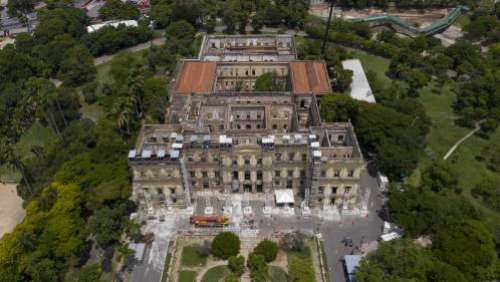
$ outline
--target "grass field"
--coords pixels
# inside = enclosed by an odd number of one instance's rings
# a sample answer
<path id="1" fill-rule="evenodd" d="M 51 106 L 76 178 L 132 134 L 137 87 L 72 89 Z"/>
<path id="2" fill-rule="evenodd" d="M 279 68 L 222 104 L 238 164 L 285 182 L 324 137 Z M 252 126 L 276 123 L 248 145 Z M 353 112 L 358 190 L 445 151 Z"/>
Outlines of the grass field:
<path id="1" fill-rule="evenodd" d="M 206 263 L 207 257 L 201 256 L 198 252 L 198 245 L 191 245 L 189 246 L 185 246 L 183 249 L 181 257 L 181 264 L 182 266 L 191 267 L 204 266 Z"/>
<path id="2" fill-rule="evenodd" d="M 180 271 L 179 273 L 178 282 L 195 282 L 196 280 L 196 272 L 192 271 Z"/>
<path id="3" fill-rule="evenodd" d="M 269 266 L 269 273 L 271 281 L 276 282 L 287 282 L 288 280 L 288 276 L 286 272 L 280 267 L 274 266 Z"/>
<path id="4" fill-rule="evenodd" d="M 288 270 L 288 274 L 293 277 L 301 277 L 302 281 L 310 281 L 312 282 L 316 280 L 315 275 L 313 261 L 311 255 L 312 254 L 310 246 L 306 246 L 302 251 L 295 251 L 287 252 Z"/>
<path id="5" fill-rule="evenodd" d="M 375 56 L 363 51 L 351 48 L 345 48 L 349 50 L 352 57 L 360 60 L 365 72 L 372 71 L 377 74 L 377 78 L 386 83 L 389 84 L 391 83 L 391 79 L 385 75 L 389 68 L 390 60 L 379 56 Z"/>
<path id="6" fill-rule="evenodd" d="M 216 266 L 208 270 L 205 274 L 202 279 L 202 282 L 218 282 L 223 280 L 230 272 L 229 268 L 227 266 L 223 265 L 224 266 Z"/>

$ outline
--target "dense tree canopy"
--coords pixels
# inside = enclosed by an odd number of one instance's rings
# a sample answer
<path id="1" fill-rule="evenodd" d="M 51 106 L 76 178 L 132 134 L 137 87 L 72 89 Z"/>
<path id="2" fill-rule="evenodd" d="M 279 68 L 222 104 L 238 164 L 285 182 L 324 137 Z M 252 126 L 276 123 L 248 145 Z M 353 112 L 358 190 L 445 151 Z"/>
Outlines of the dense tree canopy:
<path id="1" fill-rule="evenodd" d="M 468 281 L 460 271 L 455 267 L 442 262 L 435 258 L 432 252 L 417 245 L 410 240 L 396 240 L 388 243 L 383 243 L 377 251 L 369 255 L 366 259 L 362 260 L 360 268 L 356 275 L 357 281 L 362 282 L 391 281 L 449 281 L 464 282 Z"/>
<path id="2" fill-rule="evenodd" d="M 356 129 L 356 133 L 364 152 L 368 153 L 375 154 L 379 166 L 381 170 L 392 178 L 401 178 L 410 173 L 416 166 L 418 159 L 418 152 L 423 149 L 423 142 L 428 130 L 428 125 L 423 125 L 422 121 L 403 112 L 378 104 L 370 104 L 362 102 L 358 102 L 347 96 L 340 94 L 331 94 L 323 98 L 321 106 L 321 114 L 324 121 L 344 121 L 351 120 Z"/>
<path id="3" fill-rule="evenodd" d="M 99 10 L 99 14 L 103 19 L 108 20 L 118 20 L 116 19 L 125 20 L 138 19 L 140 15 L 139 11 L 132 2 L 126 1 L 128 2 L 123 2 L 120 0 L 107 0 L 104 6 Z"/>
<path id="4" fill-rule="evenodd" d="M 438 257 L 444 261 L 460 269 L 470 281 L 482 281 L 489 280 L 493 278 L 496 265 L 497 257 L 495 246 L 491 233 L 483 223 L 473 220 L 467 220 L 461 224 L 449 227 L 439 231 L 436 237 L 436 242 L 433 248 Z"/>

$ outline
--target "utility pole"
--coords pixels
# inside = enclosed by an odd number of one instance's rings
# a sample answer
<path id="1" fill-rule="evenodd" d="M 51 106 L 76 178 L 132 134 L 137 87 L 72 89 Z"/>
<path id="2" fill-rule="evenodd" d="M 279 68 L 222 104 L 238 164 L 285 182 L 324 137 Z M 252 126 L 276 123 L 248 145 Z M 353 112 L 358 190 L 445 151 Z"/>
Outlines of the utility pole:
<path id="1" fill-rule="evenodd" d="M 324 58 L 326 55 L 326 45 L 328 40 L 329 30 L 331 22 L 331 21 L 335 0 L 328 0 L 330 1 L 330 5 L 329 16 L 327 22 L 325 33 L 322 46 L 322 52 Z"/>

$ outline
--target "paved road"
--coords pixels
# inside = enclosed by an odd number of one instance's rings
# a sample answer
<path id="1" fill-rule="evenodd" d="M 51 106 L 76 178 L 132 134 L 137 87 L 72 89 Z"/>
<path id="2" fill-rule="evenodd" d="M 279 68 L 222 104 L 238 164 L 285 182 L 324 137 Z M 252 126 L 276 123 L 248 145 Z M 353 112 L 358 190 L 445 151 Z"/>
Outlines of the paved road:
<path id="1" fill-rule="evenodd" d="M 381 208 L 383 200 L 381 195 L 376 192 L 378 186 L 375 178 L 371 177 L 365 170 L 361 185 L 364 187 L 371 187 L 373 192 L 371 196 L 369 207 L 370 212 L 366 218 L 357 218 L 350 220 L 345 220 L 341 223 L 331 223 L 323 224 L 321 228 L 321 232 L 323 236 L 325 246 L 324 246 L 327 257 L 330 281 L 335 282 L 342 282 L 346 281 L 342 259 L 344 255 L 351 254 L 355 247 L 360 247 L 362 242 L 369 242 L 377 240 L 381 233 L 383 221 L 378 215 L 377 211 Z M 345 247 L 341 241 L 346 235 L 353 240 L 354 246 L 351 248 Z"/>
<path id="2" fill-rule="evenodd" d="M 346 281 L 342 260 L 344 255 L 351 254 L 355 247 L 360 247 L 362 238 L 365 243 L 377 240 L 381 233 L 383 221 L 378 215 L 377 211 L 381 209 L 383 199 L 380 193 L 378 193 L 378 186 L 375 178 L 370 176 L 365 169 L 362 176 L 361 185 L 362 189 L 370 188 L 372 192 L 370 196 L 368 216 L 362 218 L 353 216 L 351 219 L 344 219 L 340 222 L 336 221 L 322 221 L 316 218 L 304 218 L 297 216 L 286 218 L 283 217 L 266 220 L 260 224 L 260 235 L 264 235 L 272 233 L 272 231 L 285 231 L 299 229 L 303 232 L 309 234 L 316 232 L 316 228 L 320 225 L 320 230 L 325 244 L 324 248 L 326 253 L 330 281 L 335 282 L 342 282 Z M 346 236 L 350 237 L 354 244 L 352 248 L 346 247 L 345 248 L 341 240 Z"/>
<path id="3" fill-rule="evenodd" d="M 157 46 L 162 45 L 164 44 L 166 40 L 164 36 L 156 38 L 155 38 L 150 41 L 133 46 L 125 49 L 118 52 L 119 53 L 123 51 L 132 52 L 138 52 L 149 48 L 152 46 Z M 106 55 L 105 55 L 98 57 L 94 59 L 94 65 L 98 65 L 103 64 L 112 60 L 117 53 L 114 54 Z"/>

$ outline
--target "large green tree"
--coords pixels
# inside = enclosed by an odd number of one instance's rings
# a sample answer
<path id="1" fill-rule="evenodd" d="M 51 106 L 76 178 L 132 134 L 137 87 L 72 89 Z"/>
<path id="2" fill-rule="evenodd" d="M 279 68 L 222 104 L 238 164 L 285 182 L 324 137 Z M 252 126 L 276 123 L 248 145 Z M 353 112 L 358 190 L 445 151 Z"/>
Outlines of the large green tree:
<path id="1" fill-rule="evenodd" d="M 433 248 L 437 256 L 444 261 L 458 268 L 465 274 L 469 281 L 485 281 L 493 278 L 496 265 L 497 257 L 494 240 L 490 231 L 484 224 L 479 221 L 471 220 L 467 220 L 461 224 L 456 225 L 440 230 L 437 234 Z"/>
<path id="2" fill-rule="evenodd" d="M 356 274 L 357 281 L 362 282 L 391 281 L 449 281 L 464 282 L 468 281 L 460 271 L 460 270 L 439 260 L 433 256 L 432 252 L 417 245 L 410 240 L 396 240 L 381 245 L 377 251 L 368 255 L 361 263 L 359 270 Z"/>

